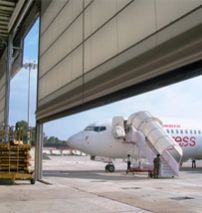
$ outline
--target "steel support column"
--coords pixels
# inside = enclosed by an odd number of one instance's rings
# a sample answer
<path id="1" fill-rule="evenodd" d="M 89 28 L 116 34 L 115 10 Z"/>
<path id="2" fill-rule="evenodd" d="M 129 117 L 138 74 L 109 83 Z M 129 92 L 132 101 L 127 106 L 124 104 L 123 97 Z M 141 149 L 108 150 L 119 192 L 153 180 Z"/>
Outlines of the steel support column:
<path id="1" fill-rule="evenodd" d="M 36 138 L 35 155 L 35 179 L 37 180 L 41 180 L 42 178 L 42 158 L 43 142 L 43 124 L 41 124 L 37 123 L 36 126 Z"/>
<path id="2" fill-rule="evenodd" d="M 9 117 L 9 108 L 10 92 L 10 80 L 12 65 L 12 55 L 13 41 L 13 37 L 11 33 L 8 38 L 7 49 L 7 55 L 6 68 L 5 73 L 6 71 L 6 82 L 5 89 L 6 87 L 5 94 L 5 107 L 4 122 L 6 131 L 5 140 L 8 141 L 8 133 Z"/>

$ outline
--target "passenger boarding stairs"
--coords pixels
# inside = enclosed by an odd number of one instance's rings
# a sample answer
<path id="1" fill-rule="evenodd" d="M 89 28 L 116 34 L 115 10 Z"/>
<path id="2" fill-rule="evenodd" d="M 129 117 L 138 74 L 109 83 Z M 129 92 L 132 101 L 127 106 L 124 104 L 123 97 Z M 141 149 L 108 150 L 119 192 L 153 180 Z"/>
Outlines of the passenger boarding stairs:
<path id="1" fill-rule="evenodd" d="M 132 131 L 136 134 L 138 133 L 143 135 L 141 140 L 135 140 L 139 148 L 151 164 L 153 164 L 153 160 L 156 156 L 156 154 L 160 154 L 161 158 L 160 177 L 171 177 L 179 175 L 179 171 L 180 161 L 182 157 L 182 150 L 180 146 L 168 135 L 162 127 L 160 120 L 156 119 L 148 112 L 143 111 L 131 115 L 127 121 L 127 125 L 132 127 Z"/>
<path id="2" fill-rule="evenodd" d="M 160 176 L 163 177 L 172 177 L 178 175 L 179 171 L 179 166 L 178 162 L 176 165 L 176 162 L 171 155 L 166 151 L 161 155 L 161 159 Z M 158 153 L 154 146 L 147 140 L 144 140 L 144 143 L 140 143 L 143 141 L 138 141 L 137 144 L 141 151 L 145 153 L 145 158 L 148 160 L 149 164 L 153 166 L 153 160 L 156 156 Z M 173 169 L 172 169 L 173 165 L 174 165 L 177 167 Z M 170 163 L 172 158 L 172 160 L 174 160 L 174 162 Z M 171 163 L 172 165 L 170 165 Z"/>
<path id="3" fill-rule="evenodd" d="M 119 138 L 125 138 L 126 142 L 135 144 L 139 149 L 141 153 L 141 157 L 146 158 L 149 163 L 153 168 L 153 160 L 157 154 L 160 154 L 161 161 L 160 174 L 161 177 L 171 177 L 179 175 L 179 171 L 180 161 L 182 157 L 182 150 L 180 146 L 169 136 L 163 128 L 159 119 L 155 118 L 149 113 L 145 111 L 132 114 L 125 123 L 123 117 L 115 117 L 112 123 L 113 127 L 113 131 L 114 137 Z"/>

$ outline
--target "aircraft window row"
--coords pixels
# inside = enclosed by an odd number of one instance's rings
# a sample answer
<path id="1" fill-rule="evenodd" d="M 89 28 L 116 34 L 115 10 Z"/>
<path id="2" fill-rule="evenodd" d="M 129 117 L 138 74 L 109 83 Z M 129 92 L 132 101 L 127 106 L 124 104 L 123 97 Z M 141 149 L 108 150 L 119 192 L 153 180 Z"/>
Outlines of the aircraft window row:
<path id="1" fill-rule="evenodd" d="M 176 134 L 196 134 L 194 135 L 199 134 L 201 134 L 201 131 L 199 130 L 181 130 L 175 129 L 177 130 L 170 129 L 172 130 L 167 129 L 167 131 L 166 129 L 167 133 Z"/>
<path id="2" fill-rule="evenodd" d="M 84 131 L 92 131 L 99 132 L 107 130 L 106 129 L 106 127 L 104 126 L 89 126 L 85 128 Z"/>

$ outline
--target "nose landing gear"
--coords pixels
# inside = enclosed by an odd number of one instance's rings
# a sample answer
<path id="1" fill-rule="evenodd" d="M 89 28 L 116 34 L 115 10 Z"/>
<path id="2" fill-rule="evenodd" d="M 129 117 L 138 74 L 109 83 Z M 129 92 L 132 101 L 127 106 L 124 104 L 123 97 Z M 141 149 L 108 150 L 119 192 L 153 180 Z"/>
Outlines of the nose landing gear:
<path id="1" fill-rule="evenodd" d="M 108 172 L 114 172 L 115 170 L 115 166 L 111 163 L 107 164 L 105 167 L 105 171 Z"/>

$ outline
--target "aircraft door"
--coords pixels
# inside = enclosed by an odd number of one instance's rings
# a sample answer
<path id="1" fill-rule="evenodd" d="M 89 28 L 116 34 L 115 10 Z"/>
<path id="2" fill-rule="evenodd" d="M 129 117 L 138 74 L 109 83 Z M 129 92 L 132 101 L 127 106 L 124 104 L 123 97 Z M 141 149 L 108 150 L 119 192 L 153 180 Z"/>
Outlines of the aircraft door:
<path id="1" fill-rule="evenodd" d="M 120 138 L 124 138 L 126 136 L 124 122 L 124 118 L 121 116 L 116 116 L 118 117 L 113 117 L 112 124 L 112 132 L 114 137 L 120 139 Z"/>

